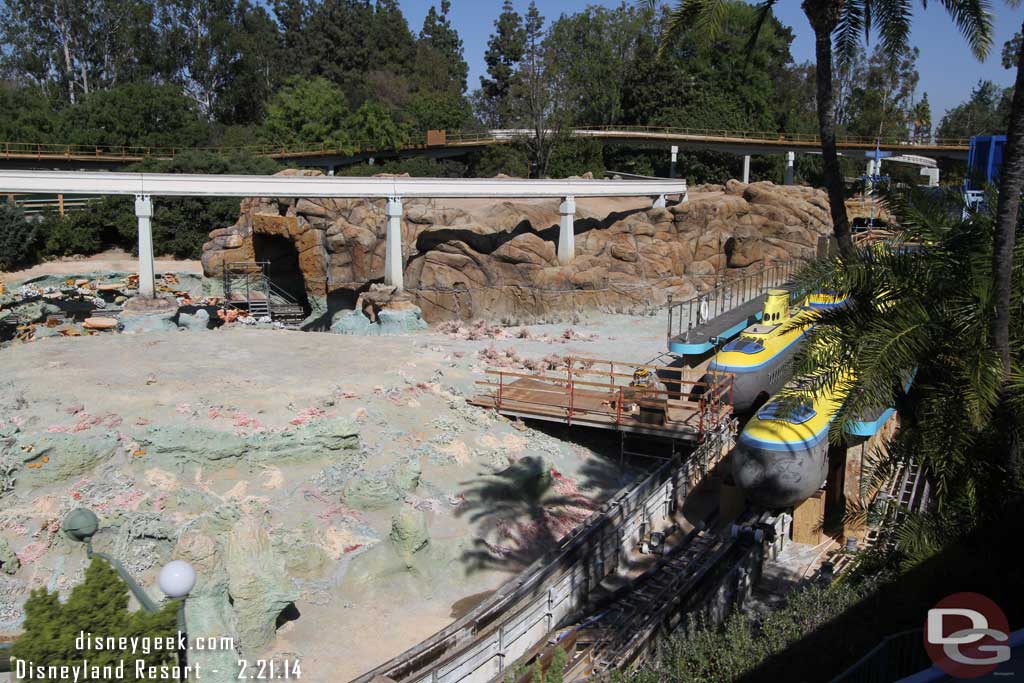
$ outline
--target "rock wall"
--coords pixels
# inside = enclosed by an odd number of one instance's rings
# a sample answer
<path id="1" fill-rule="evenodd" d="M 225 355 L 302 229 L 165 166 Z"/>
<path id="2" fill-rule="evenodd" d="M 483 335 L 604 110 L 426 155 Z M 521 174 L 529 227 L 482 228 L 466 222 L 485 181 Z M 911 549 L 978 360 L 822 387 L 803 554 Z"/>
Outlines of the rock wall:
<path id="1" fill-rule="evenodd" d="M 428 322 L 481 317 L 519 322 L 561 317 L 582 309 L 622 312 L 639 311 L 664 303 L 668 295 L 689 296 L 731 271 L 791 259 L 814 251 L 819 235 L 831 232 L 826 194 L 820 190 L 762 182 L 747 185 L 731 180 L 727 185 L 692 187 L 689 202 L 653 209 L 646 198 L 577 199 L 576 259 L 566 267 L 557 264 L 558 204 L 556 200 L 489 201 L 473 200 L 405 200 L 402 232 L 406 289 Z M 384 200 L 250 198 L 242 201 L 240 217 L 234 226 L 212 231 L 201 260 L 207 277 L 220 277 L 224 263 L 254 260 L 261 235 L 285 237 L 294 243 L 310 302 L 323 312 L 352 307 L 358 294 L 383 277 L 386 221 Z M 315 175 L 320 172 L 288 170 L 283 175 Z"/>

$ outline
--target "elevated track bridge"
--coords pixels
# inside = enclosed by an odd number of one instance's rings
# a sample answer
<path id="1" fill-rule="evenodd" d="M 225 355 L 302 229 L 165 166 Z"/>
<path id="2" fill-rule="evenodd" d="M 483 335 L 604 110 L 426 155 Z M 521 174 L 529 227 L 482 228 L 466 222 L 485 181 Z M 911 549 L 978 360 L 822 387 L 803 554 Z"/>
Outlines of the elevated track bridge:
<path id="1" fill-rule="evenodd" d="M 274 159 L 295 166 L 323 168 L 330 172 L 337 168 L 380 158 L 404 158 L 420 156 L 439 158 L 459 156 L 494 145 L 509 144 L 534 134 L 530 130 L 503 129 L 477 132 L 459 132 L 433 131 L 415 139 L 398 149 L 376 149 L 367 144 L 355 144 L 345 149 L 323 144 L 300 146 L 264 145 L 196 148 L 86 145 L 0 141 L 0 169 L 74 170 L 117 170 L 146 159 L 172 159 L 184 153 L 199 151 L 230 154 L 243 152 Z M 638 126 L 579 127 L 571 132 L 574 136 L 638 146 L 718 151 L 742 156 L 773 154 L 820 153 L 820 137 L 812 134 Z M 909 155 L 967 161 L 969 149 L 968 139 L 937 139 L 929 142 L 913 143 L 903 140 L 879 140 L 877 144 L 882 151 L 900 155 Z M 847 136 L 837 139 L 839 153 L 861 159 L 876 147 L 876 138 Z"/>

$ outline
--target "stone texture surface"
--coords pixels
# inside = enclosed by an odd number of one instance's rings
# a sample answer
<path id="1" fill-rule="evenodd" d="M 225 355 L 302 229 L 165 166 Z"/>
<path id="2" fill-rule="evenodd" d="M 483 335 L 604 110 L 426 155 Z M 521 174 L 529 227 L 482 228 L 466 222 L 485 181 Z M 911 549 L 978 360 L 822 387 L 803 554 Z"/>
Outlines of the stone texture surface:
<path id="1" fill-rule="evenodd" d="M 298 594 L 285 572 L 283 559 L 273 549 L 269 535 L 264 525 L 254 517 L 243 517 L 232 528 L 225 549 L 224 564 L 228 579 L 228 589 L 237 623 L 236 631 L 242 647 L 250 651 L 256 651 L 268 645 L 274 638 L 278 618 L 282 612 L 298 599 Z"/>
<path id="2" fill-rule="evenodd" d="M 642 310 L 663 303 L 668 295 L 686 296 L 737 269 L 786 260 L 815 250 L 819 236 L 831 232 L 826 194 L 813 188 L 732 181 L 723 186 L 692 187 L 689 202 L 663 208 L 652 208 L 634 200 L 580 200 L 576 218 L 576 258 L 570 265 L 559 266 L 556 256 L 559 214 L 557 201 L 405 200 L 402 229 L 407 304 L 419 307 L 426 322 L 484 317 L 524 321 L 564 316 L 580 309 L 622 312 Z M 352 299 L 365 294 L 357 307 L 370 322 L 376 322 L 376 293 L 366 291 L 369 283 L 383 279 L 385 236 L 384 200 L 250 198 L 242 201 L 239 220 L 231 227 L 214 230 L 203 249 L 202 262 L 207 277 L 220 277 L 224 263 L 255 258 L 254 235 L 281 236 L 294 242 L 308 297 Z M 373 329 L 358 320 L 347 320 L 340 325 L 345 331 Z M 287 170 L 283 175 L 314 174 L 318 172 Z"/>
<path id="3" fill-rule="evenodd" d="M 392 524 L 390 538 L 399 556 L 406 561 L 407 566 L 411 565 L 412 555 L 426 547 L 429 542 L 429 536 L 427 520 L 424 513 L 416 510 L 403 510 L 392 518 Z"/>
<path id="4" fill-rule="evenodd" d="M 161 298 L 145 299 L 141 297 L 134 297 L 126 300 L 122 313 L 118 316 L 123 333 L 140 333 L 170 331 L 178 329 L 175 322 L 179 306 L 176 300 L 169 298 Z"/>

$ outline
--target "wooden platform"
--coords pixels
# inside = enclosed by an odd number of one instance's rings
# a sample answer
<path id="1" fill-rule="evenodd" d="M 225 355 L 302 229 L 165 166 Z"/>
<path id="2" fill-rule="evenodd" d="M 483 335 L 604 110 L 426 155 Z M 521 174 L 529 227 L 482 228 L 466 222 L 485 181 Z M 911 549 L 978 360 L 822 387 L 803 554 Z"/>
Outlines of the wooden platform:
<path id="1" fill-rule="evenodd" d="M 700 440 L 706 432 L 730 418 L 732 410 L 729 402 L 732 376 L 723 374 L 719 384 L 709 386 L 684 376 L 686 369 L 650 366 L 671 390 L 632 387 L 621 380 L 632 377 L 631 373 L 615 372 L 615 368 L 631 369 L 643 367 L 621 362 L 574 359 L 564 375 L 526 374 L 501 370 L 489 370 L 488 375 L 496 376 L 497 381 L 478 382 L 491 390 L 470 399 L 471 404 L 496 410 L 503 415 L 692 441 Z M 595 375 L 608 380 L 599 383 L 585 378 Z"/>

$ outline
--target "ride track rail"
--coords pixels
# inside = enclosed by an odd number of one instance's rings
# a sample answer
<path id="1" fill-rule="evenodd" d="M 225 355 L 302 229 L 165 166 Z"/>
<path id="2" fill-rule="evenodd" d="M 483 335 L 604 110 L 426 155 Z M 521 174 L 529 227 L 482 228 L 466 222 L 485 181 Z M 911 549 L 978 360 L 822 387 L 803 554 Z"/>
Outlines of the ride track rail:
<path id="1" fill-rule="evenodd" d="M 642 540 L 646 530 L 656 521 L 668 519 L 690 492 L 723 457 L 733 443 L 733 430 L 723 429 L 711 435 L 688 458 L 665 461 L 640 480 L 624 488 L 561 541 L 559 547 L 539 559 L 464 616 L 393 659 L 354 679 L 352 683 L 372 683 L 379 675 L 400 683 L 479 683 L 503 676 L 514 662 L 543 642 L 550 632 L 582 609 L 603 579 L 615 573 L 620 563 Z"/>

